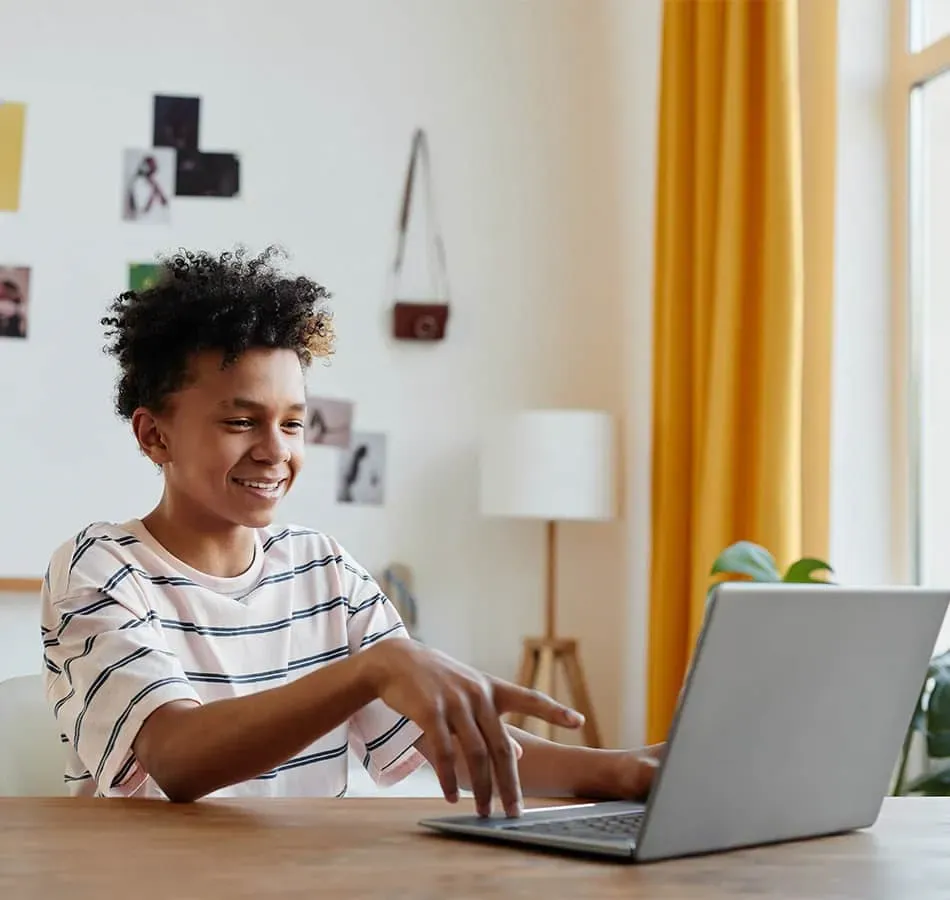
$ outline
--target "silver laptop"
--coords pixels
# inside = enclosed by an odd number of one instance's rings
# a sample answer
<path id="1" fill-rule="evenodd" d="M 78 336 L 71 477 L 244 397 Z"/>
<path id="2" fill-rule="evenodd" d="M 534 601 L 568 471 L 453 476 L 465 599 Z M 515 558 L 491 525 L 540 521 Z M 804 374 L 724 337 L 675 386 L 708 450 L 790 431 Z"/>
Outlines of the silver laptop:
<path id="1" fill-rule="evenodd" d="M 466 815 L 423 819 L 421 825 L 450 835 L 644 862 L 841 833 L 873 825 L 888 789 L 950 599 L 949 592 L 910 587 L 878 588 L 728 582 L 714 590 L 669 735 L 666 754 L 647 803 L 599 802 L 526 810 L 520 818 Z"/>

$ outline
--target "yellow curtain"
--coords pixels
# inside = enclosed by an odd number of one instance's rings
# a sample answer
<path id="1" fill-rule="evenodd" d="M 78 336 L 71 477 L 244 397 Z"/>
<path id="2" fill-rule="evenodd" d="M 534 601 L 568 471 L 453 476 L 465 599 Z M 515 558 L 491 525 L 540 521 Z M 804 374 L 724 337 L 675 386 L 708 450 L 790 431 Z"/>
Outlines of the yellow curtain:
<path id="1" fill-rule="evenodd" d="M 824 0 L 799 0 L 799 31 L 802 126 L 802 184 L 804 237 L 803 410 L 802 433 L 802 553 L 827 559 L 830 551 L 831 393 L 833 346 L 837 89 L 838 42 L 837 3 Z"/>
<path id="2" fill-rule="evenodd" d="M 648 740 L 664 740 L 702 618 L 710 567 L 721 548 L 743 538 L 766 545 L 781 565 L 800 555 L 802 543 L 803 226 L 796 0 L 665 0 L 662 43 L 654 297 L 654 404 L 651 594 L 648 673 Z"/>

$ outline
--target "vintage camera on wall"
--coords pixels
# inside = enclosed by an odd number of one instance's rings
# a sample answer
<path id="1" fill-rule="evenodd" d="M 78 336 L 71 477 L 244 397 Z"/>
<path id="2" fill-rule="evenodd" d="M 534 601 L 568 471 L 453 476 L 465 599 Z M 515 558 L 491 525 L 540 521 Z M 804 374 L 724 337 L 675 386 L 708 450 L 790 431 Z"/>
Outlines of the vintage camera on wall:
<path id="1" fill-rule="evenodd" d="M 450 308 L 448 300 L 449 290 L 445 250 L 435 211 L 430 180 L 430 167 L 428 145 L 425 133 L 422 129 L 415 129 L 399 217 L 397 250 L 393 268 L 393 286 L 395 290 L 401 273 L 417 166 L 421 167 L 428 201 L 429 229 L 431 244 L 430 250 L 434 250 L 438 285 L 433 300 L 396 300 L 393 309 L 392 322 L 393 336 L 398 340 L 426 342 L 436 342 L 445 339 Z"/>
<path id="2" fill-rule="evenodd" d="M 443 340 L 445 336 L 450 306 L 446 303 L 427 303 L 411 301 L 397 301 L 393 310 L 393 334 L 396 339 L 434 342 Z"/>

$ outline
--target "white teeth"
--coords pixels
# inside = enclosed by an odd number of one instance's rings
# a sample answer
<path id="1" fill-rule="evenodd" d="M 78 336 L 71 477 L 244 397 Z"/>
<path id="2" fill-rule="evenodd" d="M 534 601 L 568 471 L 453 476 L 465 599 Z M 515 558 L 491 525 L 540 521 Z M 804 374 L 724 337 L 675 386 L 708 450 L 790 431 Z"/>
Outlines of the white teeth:
<path id="1" fill-rule="evenodd" d="M 257 489 L 266 490 L 276 490 L 281 482 L 268 482 L 252 481 L 239 479 L 235 479 L 239 484 Z"/>

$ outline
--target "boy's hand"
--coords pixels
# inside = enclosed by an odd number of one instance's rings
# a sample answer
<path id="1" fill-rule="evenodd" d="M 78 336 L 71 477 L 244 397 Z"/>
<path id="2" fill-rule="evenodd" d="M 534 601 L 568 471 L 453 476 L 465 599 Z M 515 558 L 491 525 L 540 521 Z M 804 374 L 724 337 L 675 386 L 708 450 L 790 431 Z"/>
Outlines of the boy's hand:
<path id="1" fill-rule="evenodd" d="M 637 801 L 644 801 L 650 792 L 666 751 L 666 744 L 656 744 L 634 750 L 620 751 L 615 757 L 616 763 L 613 778 L 616 798 Z"/>
<path id="2" fill-rule="evenodd" d="M 500 797 L 506 813 L 511 816 L 520 815 L 522 796 L 516 761 L 519 750 L 508 735 L 501 721 L 501 714 L 515 712 L 537 717 L 561 727 L 575 728 L 583 724 L 583 716 L 541 693 L 489 676 L 410 639 L 383 640 L 364 652 L 375 694 L 393 709 L 415 722 L 424 730 L 433 765 L 447 801 L 456 802 L 458 798 L 455 743 L 457 739 L 467 764 L 478 813 L 485 816 L 490 813 L 493 782 L 497 784 Z"/>

